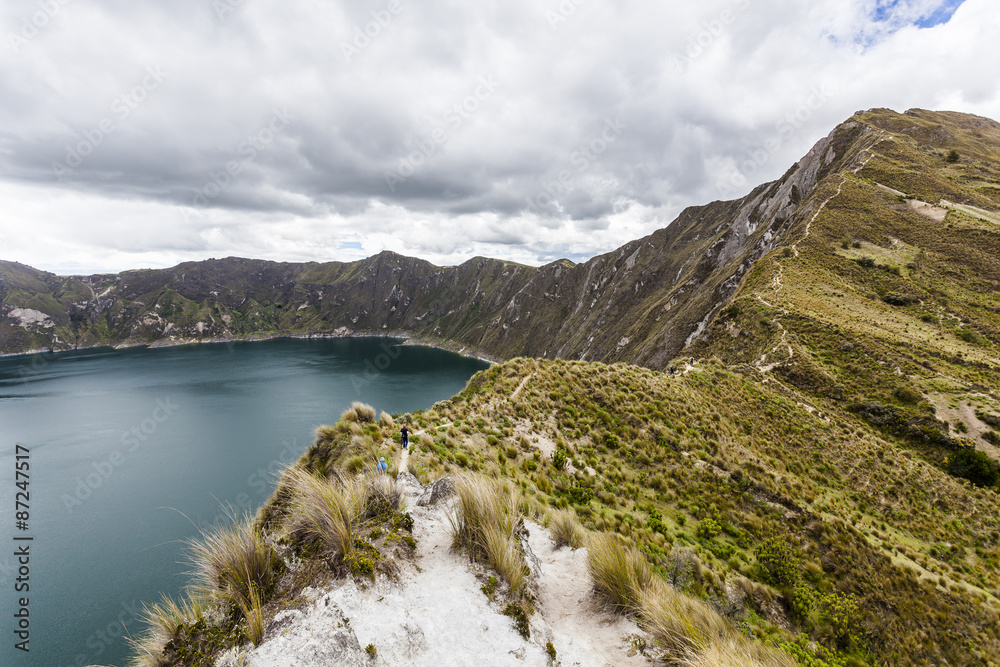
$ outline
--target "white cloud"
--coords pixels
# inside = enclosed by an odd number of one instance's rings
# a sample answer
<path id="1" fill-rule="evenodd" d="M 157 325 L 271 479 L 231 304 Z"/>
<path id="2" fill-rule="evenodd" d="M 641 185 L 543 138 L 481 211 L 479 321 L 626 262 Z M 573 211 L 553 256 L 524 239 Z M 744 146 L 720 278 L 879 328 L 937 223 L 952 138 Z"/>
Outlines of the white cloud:
<path id="1" fill-rule="evenodd" d="M 704 4 L 597 0 L 511 0 L 503 4 L 319 0 L 292 6 L 271 0 L 234 1 L 221 18 L 210 1 L 184 0 L 161 6 L 112 0 L 51 0 L 58 11 L 40 20 L 37 2 L 15 1 L 0 6 L 6 50 L 0 60 L 0 256 L 60 272 L 122 269 L 232 254 L 292 261 L 352 260 L 387 248 L 440 263 L 456 263 L 478 254 L 537 264 L 563 256 L 583 259 L 664 226 L 684 207 L 744 192 L 782 173 L 835 125 L 863 108 L 944 108 L 1000 118 L 999 82 L 983 73 L 999 69 L 1000 52 L 981 47 L 998 41 L 1000 9 L 990 0 L 965 0 L 949 21 L 928 29 L 955 0 L 816 0 L 713 0 Z M 79 165 L 57 179 L 52 163 L 66 164 L 76 152 Z M 777 135 L 782 142 L 761 159 L 761 148 Z M 275 113 L 290 118 L 273 132 Z"/>

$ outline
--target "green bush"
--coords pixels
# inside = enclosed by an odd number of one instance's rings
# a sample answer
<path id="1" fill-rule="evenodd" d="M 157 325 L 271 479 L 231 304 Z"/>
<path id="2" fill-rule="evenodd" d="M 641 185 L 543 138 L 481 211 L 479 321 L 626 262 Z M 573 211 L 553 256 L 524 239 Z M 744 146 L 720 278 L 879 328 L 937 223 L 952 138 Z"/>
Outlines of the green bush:
<path id="1" fill-rule="evenodd" d="M 977 411 L 976 415 L 980 420 L 989 425 L 995 428 L 1000 428 L 1000 416 L 982 411 Z"/>
<path id="2" fill-rule="evenodd" d="M 558 470 L 562 470 L 565 468 L 568 458 L 566 453 L 562 447 L 558 447 L 553 455 L 552 462 L 553 466 Z"/>
<path id="3" fill-rule="evenodd" d="M 664 535 L 668 535 L 668 530 L 666 524 L 663 523 L 661 513 L 655 509 L 650 510 L 650 517 L 647 522 L 647 526 L 650 531 L 660 533 Z"/>
<path id="4" fill-rule="evenodd" d="M 948 460 L 948 472 L 954 476 L 967 479 L 977 486 L 996 486 L 1000 478 L 1000 466 L 990 457 L 986 453 L 970 448 L 963 448 L 953 453 Z"/>
<path id="5" fill-rule="evenodd" d="M 792 585 L 797 582 L 800 576 L 801 564 L 793 549 L 783 538 L 775 536 L 767 539 L 755 548 L 754 553 L 765 582 L 775 585 Z"/>
<path id="6" fill-rule="evenodd" d="M 917 301 L 917 297 L 910 295 L 891 292 L 886 294 L 882 298 L 883 302 L 897 306 L 907 306 Z"/>
<path id="7" fill-rule="evenodd" d="M 863 617 L 857 601 L 853 596 L 839 593 L 835 591 L 821 597 L 817 607 L 821 610 L 820 621 L 832 629 L 838 645 L 842 649 L 852 649 L 860 643 Z"/>
<path id="8" fill-rule="evenodd" d="M 710 517 L 707 517 L 700 521 L 696 529 L 696 535 L 701 538 L 707 539 L 711 539 L 718 535 L 722 530 L 720 524 L 714 519 Z"/>
<path id="9" fill-rule="evenodd" d="M 897 388 L 894 392 L 895 397 L 902 402 L 907 403 L 916 403 L 923 399 L 922 393 L 908 386 L 903 385 Z"/>

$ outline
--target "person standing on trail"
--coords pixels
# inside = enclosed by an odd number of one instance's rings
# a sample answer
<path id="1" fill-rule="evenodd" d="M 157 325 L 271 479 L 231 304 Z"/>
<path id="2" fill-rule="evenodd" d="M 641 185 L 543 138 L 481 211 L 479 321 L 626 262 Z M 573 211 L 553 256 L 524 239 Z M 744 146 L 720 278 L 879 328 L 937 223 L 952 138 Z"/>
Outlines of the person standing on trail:
<path id="1" fill-rule="evenodd" d="M 401 436 L 401 443 L 404 450 L 408 450 L 408 439 L 409 431 L 407 425 L 404 424 L 400 430 Z"/>
<path id="2" fill-rule="evenodd" d="M 385 461 L 385 457 L 381 457 L 379 462 L 376 467 L 376 471 L 383 473 L 388 472 L 388 467 Z"/>

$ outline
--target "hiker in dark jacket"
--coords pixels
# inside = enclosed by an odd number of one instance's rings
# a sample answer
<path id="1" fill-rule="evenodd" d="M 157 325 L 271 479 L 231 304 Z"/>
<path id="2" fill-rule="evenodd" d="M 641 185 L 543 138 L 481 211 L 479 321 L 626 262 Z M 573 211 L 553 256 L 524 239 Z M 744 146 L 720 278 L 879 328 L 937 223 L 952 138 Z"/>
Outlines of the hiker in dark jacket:
<path id="1" fill-rule="evenodd" d="M 408 436 L 409 432 L 408 427 L 404 424 L 400 430 L 401 436 L 401 443 L 404 450 L 408 448 Z"/>

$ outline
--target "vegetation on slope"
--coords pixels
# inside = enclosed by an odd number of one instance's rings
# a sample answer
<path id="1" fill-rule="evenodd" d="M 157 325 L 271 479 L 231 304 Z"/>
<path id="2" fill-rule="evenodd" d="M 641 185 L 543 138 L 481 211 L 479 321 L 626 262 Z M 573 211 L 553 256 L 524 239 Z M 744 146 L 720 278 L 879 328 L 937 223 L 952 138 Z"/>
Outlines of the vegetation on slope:
<path id="1" fill-rule="evenodd" d="M 434 434 L 413 452 L 411 464 L 424 477 L 467 468 L 516 480 L 525 497 L 545 507 L 572 507 L 589 530 L 617 533 L 639 548 L 658 575 L 689 593 L 713 602 L 754 637 L 802 654 L 809 641 L 817 641 L 829 660 L 858 664 L 985 664 L 1000 658 L 1000 601 L 994 596 L 1000 581 L 1000 495 L 959 481 L 866 427 L 810 413 L 792 398 L 712 362 L 679 377 L 628 366 L 524 360 L 520 358 L 476 375 L 465 392 L 413 419 Z M 562 469 L 554 464 L 559 452 L 569 459 Z"/>

